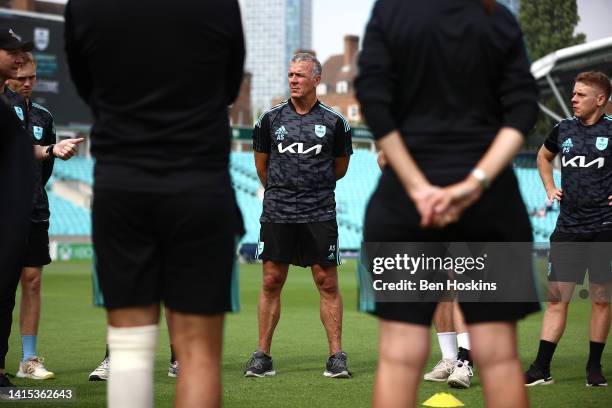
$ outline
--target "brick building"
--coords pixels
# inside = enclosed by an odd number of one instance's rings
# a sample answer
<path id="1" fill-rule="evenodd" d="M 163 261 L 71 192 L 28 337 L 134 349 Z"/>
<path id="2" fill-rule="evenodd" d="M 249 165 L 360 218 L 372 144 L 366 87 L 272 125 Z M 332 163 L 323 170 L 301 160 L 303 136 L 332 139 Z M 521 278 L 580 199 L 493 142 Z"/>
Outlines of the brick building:
<path id="1" fill-rule="evenodd" d="M 232 126 L 251 126 L 253 122 L 251 103 L 251 84 L 252 74 L 245 71 L 238 97 L 234 103 L 230 108 L 230 120 Z"/>
<path id="2" fill-rule="evenodd" d="M 354 35 L 346 35 L 344 38 L 344 50 L 343 54 L 334 55 L 328 58 L 323 64 L 323 70 L 321 82 L 317 89 L 317 95 L 322 102 L 330 106 L 344 115 L 348 121 L 354 124 L 362 124 L 362 119 L 358 102 L 355 97 L 354 85 L 353 83 L 357 73 L 357 61 L 358 55 L 359 37 Z"/>

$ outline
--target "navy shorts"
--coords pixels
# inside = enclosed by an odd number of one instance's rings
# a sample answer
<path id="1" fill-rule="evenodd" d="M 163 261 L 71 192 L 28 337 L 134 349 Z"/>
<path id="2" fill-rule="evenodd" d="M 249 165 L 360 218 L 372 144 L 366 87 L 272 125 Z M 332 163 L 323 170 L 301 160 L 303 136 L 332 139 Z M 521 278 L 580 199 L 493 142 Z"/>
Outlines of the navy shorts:
<path id="1" fill-rule="evenodd" d="M 23 267 L 41 267 L 51 263 L 51 259 L 49 253 L 49 237 L 48 233 L 49 225 L 49 221 L 44 222 L 31 222 L 28 236 L 26 249 L 22 264 Z"/>
<path id="2" fill-rule="evenodd" d="M 338 227 L 335 219 L 327 221 L 310 223 L 296 223 L 292 224 L 278 223 L 261 223 L 260 236 L 257 254 L 258 259 L 272 261 L 305 267 L 315 265 L 319 265 L 323 267 L 338 266 L 340 262 L 338 243 Z"/>
<path id="3" fill-rule="evenodd" d="M 612 230 L 586 233 L 568 233 L 555 230 L 550 238 L 551 245 L 548 280 L 552 282 L 574 282 L 581 285 L 588 270 L 590 282 L 599 283 L 606 283 L 612 281 Z"/>
<path id="4" fill-rule="evenodd" d="M 232 193 L 213 195 L 197 192 L 176 194 L 140 193 L 123 191 L 95 190 L 92 213 L 94 247 L 96 260 L 95 269 L 100 286 L 105 307 L 109 309 L 143 306 L 164 302 L 166 307 L 180 312 L 209 315 L 219 314 L 238 309 L 236 246 L 242 230 L 242 218 Z"/>

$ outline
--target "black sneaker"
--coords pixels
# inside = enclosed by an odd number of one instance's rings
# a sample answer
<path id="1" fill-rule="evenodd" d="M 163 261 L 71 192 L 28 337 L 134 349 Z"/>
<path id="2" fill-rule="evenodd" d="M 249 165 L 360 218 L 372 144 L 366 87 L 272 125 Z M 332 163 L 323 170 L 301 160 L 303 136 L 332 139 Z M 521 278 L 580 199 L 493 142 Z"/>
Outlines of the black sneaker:
<path id="1" fill-rule="evenodd" d="M 525 373 L 525 386 L 529 387 L 537 385 L 544 385 L 553 384 L 554 382 L 553 378 L 550 376 L 550 372 L 546 372 L 537 366 L 533 364 L 529 368 Z"/>
<path id="2" fill-rule="evenodd" d="M 273 368 L 272 358 L 264 353 L 263 351 L 256 350 L 248 361 L 245 368 L 244 375 L 246 377 L 257 377 L 274 376 L 276 373 Z"/>
<path id="3" fill-rule="evenodd" d="M 323 374 L 324 376 L 332 378 L 351 378 L 351 374 L 348 369 L 347 364 L 347 353 L 340 351 L 333 355 L 328 358 L 326 365 L 326 369 Z"/>
<path id="4" fill-rule="evenodd" d="M 17 398 L 12 397 L 9 392 L 9 388 L 16 388 L 16 386 L 11 382 L 6 374 L 0 374 L 0 399 L 5 400 L 13 400 Z"/>
<path id="5" fill-rule="evenodd" d="M 608 386 L 607 381 L 603 375 L 601 366 L 597 367 L 587 368 L 587 378 L 586 387 L 604 386 Z"/>

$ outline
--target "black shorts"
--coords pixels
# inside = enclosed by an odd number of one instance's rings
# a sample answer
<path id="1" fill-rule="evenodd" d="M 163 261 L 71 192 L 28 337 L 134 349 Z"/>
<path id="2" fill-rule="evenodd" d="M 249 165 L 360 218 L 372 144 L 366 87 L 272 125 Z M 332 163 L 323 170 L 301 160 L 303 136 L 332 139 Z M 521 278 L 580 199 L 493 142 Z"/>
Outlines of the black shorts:
<path id="1" fill-rule="evenodd" d="M 166 307 L 180 312 L 209 315 L 219 314 L 238 309 L 236 247 L 242 226 L 242 219 L 232 192 L 216 195 L 194 192 L 176 194 L 140 193 L 97 189 L 94 193 L 92 215 L 94 248 L 96 262 L 95 269 L 99 281 L 105 307 L 109 309 L 143 306 L 164 302 Z"/>
<path id="2" fill-rule="evenodd" d="M 366 211 L 364 234 L 364 242 L 533 242 L 532 230 L 527 211 L 520 195 L 517 182 L 512 170 L 506 169 L 476 203 L 467 209 L 458 222 L 443 229 L 423 229 L 419 226 L 420 216 L 416 208 L 403 189 L 394 179 L 394 175 L 384 174 L 377 189 L 371 198 Z M 360 305 L 382 319 L 399 321 L 430 326 L 437 302 L 372 302 L 372 298 L 360 288 Z M 481 302 L 477 303 L 461 303 L 466 322 L 471 323 L 498 321 L 516 321 L 540 309 L 539 302 Z"/>
<path id="3" fill-rule="evenodd" d="M 44 222 L 31 222 L 27 242 L 26 250 L 23 258 L 22 265 L 24 267 L 40 267 L 51 263 L 51 259 L 49 253 L 49 237 L 48 233 L 49 225 L 49 221 Z"/>
<path id="4" fill-rule="evenodd" d="M 584 278 L 588 269 L 590 282 L 605 283 L 612 281 L 612 230 L 587 233 L 568 233 L 555 230 L 550 238 L 551 247 L 550 251 L 548 281 L 553 282 L 574 282 L 578 284 L 583 284 Z"/>
<path id="5" fill-rule="evenodd" d="M 257 254 L 258 259 L 290 264 L 305 267 L 315 265 L 326 267 L 340 265 L 338 242 L 338 227 L 335 219 L 321 222 L 288 224 L 280 223 L 261 223 L 260 236 Z"/>

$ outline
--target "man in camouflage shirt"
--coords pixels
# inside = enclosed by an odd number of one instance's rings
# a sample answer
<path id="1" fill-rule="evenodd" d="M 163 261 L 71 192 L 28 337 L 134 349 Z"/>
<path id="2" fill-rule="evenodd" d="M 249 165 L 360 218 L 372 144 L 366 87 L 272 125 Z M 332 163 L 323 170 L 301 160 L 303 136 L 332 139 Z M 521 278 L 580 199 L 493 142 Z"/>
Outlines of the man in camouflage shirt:
<path id="1" fill-rule="evenodd" d="M 290 99 L 272 108 L 260 117 L 253 132 L 253 144 L 257 173 L 265 189 L 258 253 L 263 262 L 263 281 L 258 307 L 259 345 L 247 364 L 245 377 L 263 377 L 275 374 L 270 353 L 273 334 L 280 317 L 280 294 L 288 273 L 289 264 L 310 268 L 321 298 L 320 313 L 327 335 L 330 354 L 323 375 L 333 378 L 348 378 L 347 355 L 341 349 L 342 315 L 342 300 L 338 287 L 337 266 L 340 262 L 334 192 L 336 181 L 346 174 L 352 149 L 351 128 L 344 117 L 316 99 L 316 88 L 321 79 L 321 64 L 312 54 L 298 53 L 291 60 L 288 73 Z"/>
<path id="2" fill-rule="evenodd" d="M 601 358 L 610 327 L 610 292 L 612 284 L 612 168 L 612 117 L 604 113 L 611 93 L 610 79 L 601 72 L 585 72 L 577 75 L 571 101 L 575 116 L 561 121 L 553 129 L 538 153 L 537 164 L 549 201 L 558 200 L 561 208 L 556 227 L 550 238 L 551 246 L 549 273 L 549 299 L 543 321 L 539 349 L 536 359 L 526 373 L 525 384 L 529 386 L 554 383 L 550 371 L 550 365 L 556 346 L 562 335 L 566 324 L 568 307 L 576 284 L 582 284 L 588 269 L 592 307 L 590 327 L 590 350 L 586 370 L 586 386 L 606 386 L 607 382 L 602 372 Z M 553 177 L 551 161 L 560 154 L 562 183 L 561 188 L 556 187 Z"/>

